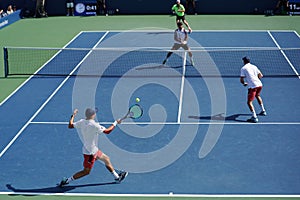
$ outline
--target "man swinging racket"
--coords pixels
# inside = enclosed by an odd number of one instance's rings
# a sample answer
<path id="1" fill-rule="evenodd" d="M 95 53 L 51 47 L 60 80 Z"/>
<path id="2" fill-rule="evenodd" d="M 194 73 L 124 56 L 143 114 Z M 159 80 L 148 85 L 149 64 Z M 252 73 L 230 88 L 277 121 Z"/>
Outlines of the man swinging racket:
<path id="1" fill-rule="evenodd" d="M 72 128 L 76 128 L 81 135 L 83 144 L 83 148 L 82 148 L 84 160 L 83 165 L 83 169 L 67 179 L 65 178 L 60 182 L 59 186 L 62 187 L 68 184 L 72 181 L 76 180 L 85 176 L 89 174 L 96 160 L 100 160 L 104 162 L 105 165 L 108 170 L 113 176 L 116 182 L 120 182 L 125 179 L 128 173 L 123 171 L 119 173 L 116 172 L 111 162 L 109 157 L 98 148 L 98 135 L 101 133 L 109 134 L 116 126 L 116 125 L 121 123 L 121 120 L 116 120 L 108 129 L 102 126 L 95 122 L 96 111 L 88 107 L 85 112 L 86 118 L 78 121 L 74 123 L 74 119 L 79 110 L 75 109 L 70 119 L 68 127 L 72 129 Z"/>

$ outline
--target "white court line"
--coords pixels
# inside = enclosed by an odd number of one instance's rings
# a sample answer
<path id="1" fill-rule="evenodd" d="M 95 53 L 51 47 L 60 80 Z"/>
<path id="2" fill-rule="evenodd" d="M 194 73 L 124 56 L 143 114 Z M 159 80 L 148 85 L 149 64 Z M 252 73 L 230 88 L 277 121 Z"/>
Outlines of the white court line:
<path id="1" fill-rule="evenodd" d="M 280 48 L 273 46 L 251 46 L 253 47 L 245 46 L 195 46 L 196 50 L 199 51 L 199 50 L 206 51 L 215 51 L 219 50 L 223 51 L 225 50 L 232 51 L 237 50 L 235 51 L 242 50 L 248 51 L 251 50 L 275 50 L 273 51 L 282 50 L 296 50 L 300 48 L 300 47 L 292 47 Z M 136 48 L 142 48 L 139 50 L 144 51 L 157 51 L 161 49 L 171 51 L 169 46 L 137 46 L 131 47 L 125 46 L 127 47 L 98 47 L 93 49 L 96 50 L 113 50 L 117 51 L 124 50 L 136 50 Z M 91 48 L 70 47 L 66 48 L 66 47 L 61 48 L 45 47 L 6 47 L 9 48 L 19 49 L 28 50 L 58 50 L 58 51 L 66 49 L 67 50 L 91 50 Z M 179 49 L 177 50 L 172 50 L 177 52 L 178 51 L 183 52 L 187 50 L 184 50 Z M 39 70 L 39 69 L 35 72 L 36 74 Z M 195 50 L 190 50 L 193 51 Z"/>
<path id="2" fill-rule="evenodd" d="M 34 75 L 32 75 L 28 78 L 20 85 L 7 97 L 0 103 L 0 107 L 10 98 L 24 86 Z M 35 74 L 39 71 L 47 64 L 57 56 L 62 50 L 59 51 L 54 55 L 44 64 L 33 74 Z M 79 36 L 82 32 L 80 32 L 61 49 L 64 49 Z"/>
<path id="3" fill-rule="evenodd" d="M 279 45 L 277 43 L 273 37 L 274 36 L 270 35 L 270 31 L 264 30 L 194 30 L 194 32 L 267 32 L 271 37 L 279 49 L 280 49 Z M 1 106 L 12 96 L 30 80 L 34 75 L 32 75 L 18 87 L 6 98 L 0 103 L 0 107 Z M 165 30 L 130 30 L 126 31 L 122 30 L 115 30 L 112 32 L 143 32 L 147 31 L 154 32 L 161 32 Z M 233 49 L 245 49 L 249 50 L 249 47 L 202 47 L 205 49 L 213 48 Z M 80 33 L 75 36 L 72 40 L 63 47 L 63 49 L 79 36 L 79 35 L 83 33 L 96 32 L 102 33 L 105 31 L 81 31 Z M 292 30 L 271 30 L 274 32 L 293 32 L 299 37 L 298 33 L 296 31 Z M 170 47 L 140 47 L 143 48 L 165 48 L 166 50 Z M 58 53 L 53 56 L 50 60 L 41 67 L 38 71 L 42 68 L 56 56 L 60 51 Z M 257 49 L 270 48 L 268 47 L 252 47 L 250 48 Z M 289 60 L 287 58 L 284 53 L 283 54 L 289 63 L 291 65 L 292 65 Z M 295 72 L 295 68 L 292 66 L 292 67 Z M 295 73 L 298 75 L 299 75 L 297 71 Z"/>
<path id="4" fill-rule="evenodd" d="M 290 48 L 283 48 L 279 49 L 279 48 L 274 46 L 270 47 L 265 46 L 257 47 L 246 47 L 238 46 L 240 47 L 234 46 L 229 46 L 225 47 L 219 46 L 189 46 L 194 48 L 190 51 L 213 51 L 211 52 L 218 51 L 241 51 L 258 50 L 256 51 L 263 50 L 275 50 L 273 51 L 282 50 L 290 50 L 299 49 L 299 46 L 297 49 L 296 47 Z M 160 51 L 158 50 L 167 51 L 171 51 L 169 46 L 137 46 L 131 47 L 126 46 L 122 47 L 101 47 L 94 49 L 97 50 L 113 50 L 117 51 L 124 50 L 135 50 L 138 48 L 141 48 L 137 50 L 144 51 Z M 85 48 L 69 48 L 67 49 L 74 50 L 88 50 L 88 48 L 84 49 Z M 179 51 L 183 52 L 187 50 L 182 50 L 178 49 L 180 50 L 172 50 L 177 52 Z"/>
<path id="5" fill-rule="evenodd" d="M 205 194 L 206 195 L 198 194 L 173 194 L 172 196 L 168 194 L 105 194 L 83 193 L 35 193 L 7 192 L 0 192 L 0 194 L 5 195 L 32 195 L 59 196 L 96 196 L 101 197 L 105 196 L 122 197 L 173 197 L 171 196 L 178 197 L 217 197 L 221 198 L 236 197 L 242 197 L 247 198 L 251 197 L 256 198 L 299 198 L 300 196 L 300 195 L 244 195 L 217 195 L 213 194 L 209 195 Z M 255 125 L 251 123 L 243 123 L 235 122 L 237 123 L 211 122 L 181 122 L 180 124 L 221 124 L 219 123 L 225 124 L 229 124 L 238 125 L 242 124 L 249 125 Z M 278 125 L 276 124 L 283 125 L 300 125 L 300 122 L 259 122 L 261 123 L 257 123 L 257 125 L 261 124 Z M 137 123 L 133 122 L 124 122 L 121 124 L 177 124 L 179 123 L 173 122 L 141 122 Z M 68 124 L 68 122 L 35 122 L 31 121 L 28 123 L 33 124 Z M 100 122 L 103 124 L 110 124 L 113 122 Z"/>
<path id="6" fill-rule="evenodd" d="M 180 123 L 181 122 L 181 118 L 182 108 L 183 100 L 184 84 L 185 79 L 186 67 L 186 57 L 187 53 L 185 52 L 184 51 L 183 67 L 183 71 L 181 81 L 180 95 L 179 100 L 178 114 L 177 123 Z"/>
<path id="7" fill-rule="evenodd" d="M 299 74 L 293 65 L 290 61 L 288 57 L 286 55 L 283 50 L 280 50 L 282 54 L 292 69 L 298 77 L 299 80 L 300 78 Z M 281 49 L 280 45 L 278 44 L 276 40 L 273 36 L 269 30 L 268 33 L 277 47 L 280 49 Z"/>
<path id="8" fill-rule="evenodd" d="M 150 29 L 152 27 L 147 27 L 148 29 L 142 29 L 124 30 L 105 30 L 112 33 L 119 32 L 123 32 L 121 33 L 127 32 L 131 33 L 132 32 L 167 32 L 174 33 L 174 31 L 175 30 L 166 28 L 164 29 L 156 29 L 160 27 L 153 27 L 153 29 Z M 208 30 L 194 30 L 193 28 L 193 33 L 191 34 L 198 32 L 234 32 L 262 32 L 264 33 L 268 31 L 279 32 L 292 32 L 295 30 Z M 89 33 L 89 32 L 94 33 L 101 33 L 106 31 L 93 30 L 89 30 L 91 31 L 82 31 Z"/>
<path id="9" fill-rule="evenodd" d="M 300 38 L 300 35 L 295 31 L 293 31 L 296 35 L 297 36 Z"/>
<path id="10" fill-rule="evenodd" d="M 91 54 L 92 50 L 90 50 L 90 52 L 82 59 L 80 63 L 77 64 L 77 65 L 63 81 L 56 89 L 48 98 L 42 105 L 34 114 L 26 123 L 19 131 L 15 136 L 2 151 L 0 154 L 0 159 L 3 155 L 10 147 L 21 134 L 33 120 L 40 112 L 52 98 L 60 89 L 70 77 L 77 69 L 86 58 Z M 95 47 L 105 38 L 108 33 L 107 31 L 101 38 L 94 46 Z"/>
<path id="11" fill-rule="evenodd" d="M 177 197 L 198 198 L 299 198 L 300 196 L 300 195 L 284 195 L 280 194 L 268 195 L 262 194 L 258 195 L 254 194 L 253 195 L 249 194 L 243 195 L 245 194 L 233 194 L 235 195 L 227 194 L 229 195 L 223 194 L 188 194 L 157 194 L 112 194 L 90 193 L 44 193 L 14 192 L 0 192 L 0 194 L 5 195 L 32 195 L 37 196 L 35 195 L 46 196 L 64 196 L 85 197 Z"/>
<path id="12" fill-rule="evenodd" d="M 300 122 L 260 122 L 256 123 L 242 122 L 232 122 L 212 121 L 208 121 L 206 122 L 179 122 L 181 123 L 175 122 L 122 122 L 122 124 L 127 125 L 218 125 L 222 124 L 227 125 L 300 125 Z M 43 121 L 37 122 L 32 121 L 29 123 L 34 124 L 41 124 L 60 125 L 66 125 L 69 123 L 67 122 L 42 122 Z M 99 124 L 108 125 L 112 124 L 114 122 L 99 122 Z"/>

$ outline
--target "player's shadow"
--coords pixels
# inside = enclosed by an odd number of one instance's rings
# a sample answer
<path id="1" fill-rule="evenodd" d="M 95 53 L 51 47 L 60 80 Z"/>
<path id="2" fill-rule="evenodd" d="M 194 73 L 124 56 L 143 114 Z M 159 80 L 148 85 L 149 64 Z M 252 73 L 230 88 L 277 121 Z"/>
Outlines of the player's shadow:
<path id="1" fill-rule="evenodd" d="M 173 34 L 173 32 L 169 31 L 160 31 L 156 32 L 150 32 L 146 34 L 152 35 L 165 34 Z"/>
<path id="2" fill-rule="evenodd" d="M 182 66 L 167 66 L 162 64 L 160 65 L 154 66 L 150 66 L 140 67 L 134 68 L 137 70 L 142 70 L 157 69 L 163 69 L 178 68 L 182 68 Z"/>
<path id="3" fill-rule="evenodd" d="M 53 187 L 49 187 L 32 189 L 19 189 L 14 187 L 10 184 L 7 184 L 6 187 L 10 190 L 17 193 L 30 193 L 27 195 L 32 196 L 34 196 L 34 193 L 62 193 L 67 192 L 73 190 L 77 188 L 89 187 L 98 186 L 111 185 L 116 184 L 120 184 L 117 182 L 109 182 L 105 183 L 96 183 L 92 184 L 76 185 L 69 185 L 62 187 L 57 186 Z"/>
<path id="4" fill-rule="evenodd" d="M 189 118 L 193 119 L 208 120 L 225 121 L 231 121 L 242 122 L 246 122 L 247 120 L 238 119 L 240 118 L 238 117 L 245 116 L 249 116 L 252 114 L 235 114 L 227 116 L 224 116 L 224 113 L 221 113 L 216 115 L 210 116 L 189 116 Z"/>

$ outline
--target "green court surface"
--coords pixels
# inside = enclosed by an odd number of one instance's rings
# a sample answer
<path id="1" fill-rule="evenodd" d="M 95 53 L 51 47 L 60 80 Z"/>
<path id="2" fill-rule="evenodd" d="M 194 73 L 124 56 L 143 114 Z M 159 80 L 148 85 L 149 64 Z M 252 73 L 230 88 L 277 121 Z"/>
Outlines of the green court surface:
<path id="1" fill-rule="evenodd" d="M 0 53 L 0 103 L 21 84 L 26 80 L 26 77 L 12 77 L 4 78 L 3 50 L 2 48 L 6 46 L 25 47 L 51 47 L 60 48 L 67 44 L 75 35 L 82 31 L 130 30 L 137 29 L 171 29 L 175 29 L 175 18 L 167 15 L 157 15 L 149 16 L 140 15 L 128 16 L 111 16 L 105 17 L 101 16 L 89 17 L 53 17 L 38 19 L 23 19 L 5 28 L 0 30 L 0 44 L 1 48 Z M 262 15 L 199 15 L 195 16 L 187 16 L 187 19 L 194 30 L 294 30 L 300 33 L 300 16 L 278 16 L 266 17 Z M 35 195 L 1 194 L 0 199 L 25 200 L 29 199 L 36 200 L 56 200 L 60 199 L 91 200 L 97 199 L 114 200 L 157 200 L 174 199 L 178 200 L 191 199 L 202 199 L 216 200 L 221 199 L 230 200 L 253 199 L 258 200 L 265 199 L 270 200 L 285 199 L 300 199 L 299 197 L 269 196 L 234 196 L 230 197 L 226 196 L 220 196 L 216 197 L 212 196 L 182 196 L 170 195 L 154 197 L 155 196 L 135 196 L 131 197 L 125 196 L 83 196 L 79 195 L 74 196 L 50 195 Z"/>

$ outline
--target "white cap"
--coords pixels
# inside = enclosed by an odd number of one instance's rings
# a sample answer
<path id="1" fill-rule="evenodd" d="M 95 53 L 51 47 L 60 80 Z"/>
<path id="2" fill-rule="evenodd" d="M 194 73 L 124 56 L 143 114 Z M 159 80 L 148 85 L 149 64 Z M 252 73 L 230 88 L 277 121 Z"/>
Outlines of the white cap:
<path id="1" fill-rule="evenodd" d="M 180 0 L 176 0 L 177 3 L 180 3 Z"/>

